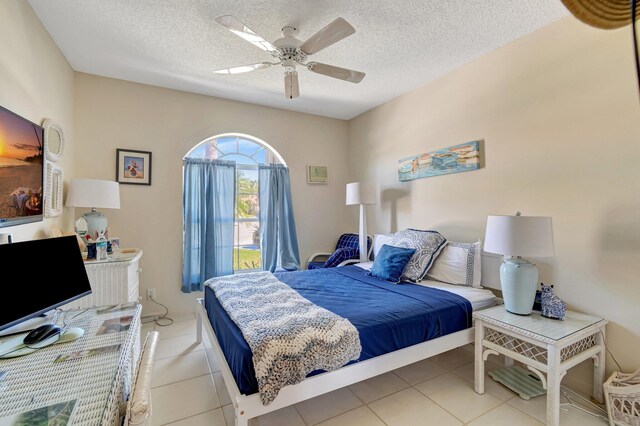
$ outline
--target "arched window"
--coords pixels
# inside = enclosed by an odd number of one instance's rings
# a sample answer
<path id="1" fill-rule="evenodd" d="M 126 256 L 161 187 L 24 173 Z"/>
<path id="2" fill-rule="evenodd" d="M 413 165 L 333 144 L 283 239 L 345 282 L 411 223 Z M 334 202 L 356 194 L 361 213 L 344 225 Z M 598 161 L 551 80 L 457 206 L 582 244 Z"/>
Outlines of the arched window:
<path id="1" fill-rule="evenodd" d="M 234 271 L 241 272 L 256 270 L 261 270 L 261 256 L 260 247 L 258 165 L 279 164 L 286 165 L 281 155 L 265 142 L 259 139 L 248 135 L 234 133 L 214 136 L 199 143 L 188 152 L 185 158 L 213 159 L 234 161 L 236 165 L 235 194 L 235 205 L 233 261 Z"/>

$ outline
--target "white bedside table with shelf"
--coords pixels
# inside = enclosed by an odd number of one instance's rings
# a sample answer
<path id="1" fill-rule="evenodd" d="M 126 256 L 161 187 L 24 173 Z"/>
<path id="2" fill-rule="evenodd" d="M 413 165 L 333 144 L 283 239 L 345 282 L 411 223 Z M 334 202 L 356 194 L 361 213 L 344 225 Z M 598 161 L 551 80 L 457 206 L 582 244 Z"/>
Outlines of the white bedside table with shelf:
<path id="1" fill-rule="evenodd" d="M 510 365 L 515 360 L 521 362 L 540 379 L 547 392 L 547 426 L 559 426 L 560 392 L 560 383 L 568 369 L 592 357 L 594 361 L 594 382 L 593 395 L 596 400 L 603 402 L 603 384 L 605 373 L 605 355 L 604 336 L 607 320 L 567 310 L 564 321 L 543 318 L 540 312 L 533 311 L 528 317 L 508 313 L 502 305 L 485 310 L 474 312 L 475 326 L 475 391 L 480 394 L 484 393 L 484 363 L 489 355 L 497 355 L 501 354 L 510 359 Z"/>
<path id="2" fill-rule="evenodd" d="M 74 308 L 85 308 L 93 306 L 122 304 L 139 301 L 139 274 L 141 270 L 139 266 L 139 261 L 143 254 L 142 249 L 123 249 L 110 254 L 108 260 L 98 261 L 94 259 L 85 261 L 85 266 L 92 289 L 92 294 L 65 306 L 65 309 Z"/>

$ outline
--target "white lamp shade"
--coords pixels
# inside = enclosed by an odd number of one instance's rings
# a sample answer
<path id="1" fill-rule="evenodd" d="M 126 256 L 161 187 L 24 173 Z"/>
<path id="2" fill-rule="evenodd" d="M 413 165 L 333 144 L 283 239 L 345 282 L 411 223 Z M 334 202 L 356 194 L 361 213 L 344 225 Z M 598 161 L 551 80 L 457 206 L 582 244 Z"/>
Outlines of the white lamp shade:
<path id="1" fill-rule="evenodd" d="M 119 183 L 113 181 L 93 179 L 71 179 L 66 202 L 66 206 L 93 208 L 103 208 L 120 209 Z"/>
<path id="2" fill-rule="evenodd" d="M 549 257 L 554 255 L 554 250 L 551 217 L 519 216 L 488 216 L 484 246 L 484 250 L 487 252 L 511 256 L 542 257 Z"/>
<path id="3" fill-rule="evenodd" d="M 371 204 L 376 204 L 376 195 L 374 186 L 372 184 L 365 182 L 356 182 L 354 183 L 348 183 L 346 187 L 346 205 Z"/>

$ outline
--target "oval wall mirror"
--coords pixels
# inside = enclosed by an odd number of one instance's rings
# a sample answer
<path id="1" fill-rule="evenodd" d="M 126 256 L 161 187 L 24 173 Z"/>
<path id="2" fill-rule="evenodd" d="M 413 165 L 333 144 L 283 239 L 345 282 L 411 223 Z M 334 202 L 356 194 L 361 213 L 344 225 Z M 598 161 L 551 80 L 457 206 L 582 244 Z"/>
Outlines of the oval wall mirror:
<path id="1" fill-rule="evenodd" d="M 56 162 L 60 160 L 62 156 L 64 148 L 64 136 L 62 128 L 56 123 L 50 119 L 46 119 L 43 121 L 44 135 L 44 151 L 46 159 L 53 162 Z"/>

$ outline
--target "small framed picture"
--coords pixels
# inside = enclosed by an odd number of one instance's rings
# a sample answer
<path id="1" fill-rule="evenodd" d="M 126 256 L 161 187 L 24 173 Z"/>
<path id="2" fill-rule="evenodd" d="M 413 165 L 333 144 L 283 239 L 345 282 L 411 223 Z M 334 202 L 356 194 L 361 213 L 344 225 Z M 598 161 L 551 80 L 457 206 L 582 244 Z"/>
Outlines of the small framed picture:
<path id="1" fill-rule="evenodd" d="M 123 184 L 151 185 L 152 159 L 152 152 L 123 149 L 116 149 L 116 181 Z"/>
<path id="2" fill-rule="evenodd" d="M 116 237 L 113 237 L 109 239 L 109 241 L 111 244 L 112 251 L 118 251 L 120 248 L 120 238 Z"/>
<path id="3" fill-rule="evenodd" d="M 307 180 L 309 184 L 328 184 L 328 166 L 312 165 L 308 165 L 308 178 Z"/>

